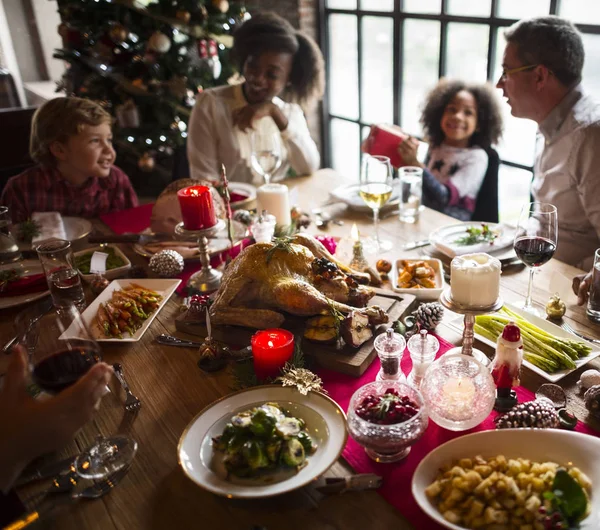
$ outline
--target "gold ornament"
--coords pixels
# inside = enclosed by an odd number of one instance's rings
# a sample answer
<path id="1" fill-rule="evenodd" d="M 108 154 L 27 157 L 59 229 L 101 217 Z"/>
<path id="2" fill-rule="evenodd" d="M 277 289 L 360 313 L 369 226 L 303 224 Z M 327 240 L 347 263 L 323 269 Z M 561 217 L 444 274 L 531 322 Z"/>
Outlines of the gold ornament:
<path id="1" fill-rule="evenodd" d="M 559 319 L 565 315 L 566 311 L 566 306 L 564 302 L 559 297 L 558 292 L 552 296 L 548 302 L 545 307 L 546 313 L 550 318 Z"/>
<path id="2" fill-rule="evenodd" d="M 159 53 L 164 53 L 168 52 L 171 47 L 171 41 L 168 36 L 163 33 L 159 31 L 155 31 L 150 37 L 148 41 L 148 46 L 149 50 Z"/>
<path id="3" fill-rule="evenodd" d="M 282 371 L 282 375 L 276 379 L 276 382 L 280 382 L 284 387 L 289 386 L 295 386 L 302 395 L 306 395 L 311 391 L 327 394 L 327 391 L 323 389 L 322 380 L 315 374 L 309 370 L 304 368 L 296 368 L 287 362 Z"/>
<path id="4" fill-rule="evenodd" d="M 185 24 L 189 23 L 191 19 L 191 15 L 189 11 L 183 10 L 178 10 L 176 13 L 176 18 Z"/>
<path id="5" fill-rule="evenodd" d="M 148 153 L 144 153 L 138 161 L 138 166 L 141 170 L 146 172 L 150 172 L 154 169 L 155 165 L 155 159 Z"/>
<path id="6" fill-rule="evenodd" d="M 229 4 L 228 0 L 212 0 L 212 5 L 222 13 L 226 13 L 229 9 Z"/>
<path id="7" fill-rule="evenodd" d="M 129 32 L 126 27 L 121 24 L 116 23 L 112 26 L 109 32 L 109 36 L 115 44 L 121 44 L 127 39 Z"/>

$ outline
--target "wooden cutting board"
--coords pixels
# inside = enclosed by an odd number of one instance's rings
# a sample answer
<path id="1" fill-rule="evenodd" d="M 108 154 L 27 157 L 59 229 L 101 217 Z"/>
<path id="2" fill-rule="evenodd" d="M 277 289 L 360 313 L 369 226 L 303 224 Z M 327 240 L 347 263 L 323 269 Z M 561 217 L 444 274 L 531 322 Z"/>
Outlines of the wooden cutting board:
<path id="1" fill-rule="evenodd" d="M 372 344 L 375 336 L 385 331 L 387 325 L 381 325 L 376 331 L 374 337 L 358 348 L 353 348 L 345 345 L 340 349 L 336 349 L 334 345 L 325 345 L 302 339 L 302 350 L 305 355 L 314 359 L 320 366 L 356 377 L 361 376 L 377 355 Z M 376 294 L 370 301 L 370 305 L 378 305 L 387 311 L 390 318 L 390 323 L 402 317 L 416 307 L 416 299 L 415 295 L 401 294 L 378 288 L 373 288 Z M 237 346 L 244 347 L 249 345 L 251 336 L 257 330 L 236 326 L 215 326 L 212 331 L 215 339 L 231 346 Z M 176 328 L 183 332 L 204 337 L 207 335 L 205 323 L 197 320 L 190 320 L 183 314 L 176 318 Z M 297 336 L 303 333 L 306 319 L 289 315 L 286 319 L 282 327 L 291 331 Z"/>

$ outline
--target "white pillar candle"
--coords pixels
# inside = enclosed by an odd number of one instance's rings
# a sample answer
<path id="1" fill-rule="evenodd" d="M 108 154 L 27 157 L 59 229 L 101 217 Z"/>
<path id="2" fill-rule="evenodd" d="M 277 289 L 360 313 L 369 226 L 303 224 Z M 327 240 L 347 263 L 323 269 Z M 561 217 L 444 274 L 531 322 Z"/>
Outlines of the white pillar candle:
<path id="1" fill-rule="evenodd" d="M 468 307 L 487 306 L 494 304 L 498 298 L 501 269 L 501 262 L 496 258 L 484 253 L 476 253 L 454 257 L 451 263 L 451 291 L 453 300 L 457 303 Z"/>
<path id="2" fill-rule="evenodd" d="M 266 184 L 259 187 L 257 191 L 257 211 L 261 211 L 265 210 L 270 214 L 275 216 L 278 226 L 289 226 L 291 223 L 291 217 L 289 195 L 289 191 L 286 185 L 280 184 Z"/>

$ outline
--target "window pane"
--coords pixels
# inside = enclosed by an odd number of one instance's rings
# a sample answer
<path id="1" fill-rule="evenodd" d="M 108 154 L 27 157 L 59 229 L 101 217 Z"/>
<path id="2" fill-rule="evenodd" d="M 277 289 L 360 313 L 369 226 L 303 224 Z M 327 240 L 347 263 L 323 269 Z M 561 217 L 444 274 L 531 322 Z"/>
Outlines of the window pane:
<path id="1" fill-rule="evenodd" d="M 502 18 L 522 19 L 549 14 L 550 4 L 550 0 L 499 0 L 498 11 L 498 16 Z M 568 2 L 561 2 L 564 3 L 569 3 L 573 0 L 568 0 Z"/>
<path id="2" fill-rule="evenodd" d="M 441 13 L 441 0 L 404 0 L 404 12 L 427 13 L 433 13 L 437 14 Z"/>
<path id="3" fill-rule="evenodd" d="M 370 123 L 383 122 L 393 122 L 393 19 L 385 17 L 363 17 L 362 22 L 362 92 L 361 96 L 362 106 L 362 112 L 361 121 Z"/>
<path id="4" fill-rule="evenodd" d="M 404 66 L 401 108 L 401 127 L 411 134 L 421 136 L 421 128 L 419 124 L 422 103 L 428 91 L 437 83 L 438 73 L 440 38 L 440 23 L 435 21 L 426 21 L 407 19 L 404 24 L 402 49 Z"/>
<path id="5" fill-rule="evenodd" d="M 352 119 L 358 119 L 358 84 L 357 29 L 357 16 L 341 14 L 334 14 L 329 16 L 329 39 L 330 49 L 329 80 L 328 78 L 330 111 L 334 114 Z"/>
<path id="6" fill-rule="evenodd" d="M 495 85 L 498 81 L 501 74 L 502 68 L 502 63 L 504 52 L 506 45 L 506 41 L 504 37 L 504 28 L 501 28 L 496 31 L 496 51 L 492 73 L 492 80 Z"/>
<path id="7" fill-rule="evenodd" d="M 530 188 L 532 176 L 531 172 L 501 164 L 499 171 L 499 216 L 501 222 L 517 225 L 522 206 L 530 201 Z"/>
<path id="8" fill-rule="evenodd" d="M 332 167 L 348 180 L 354 182 L 358 182 L 359 178 L 359 161 L 360 155 L 359 128 L 358 124 L 345 121 L 333 118 L 330 123 L 330 135 L 332 147 Z"/>
<path id="9" fill-rule="evenodd" d="M 357 0 L 327 0 L 326 6 L 330 8 L 345 9 L 357 9 Z"/>
<path id="10" fill-rule="evenodd" d="M 360 8 L 364 10 L 377 11 L 384 11 L 389 12 L 393 11 L 394 5 L 394 0 L 361 0 L 360 4 Z"/>
<path id="11" fill-rule="evenodd" d="M 583 73 L 583 79 L 585 83 L 586 90 L 592 94 L 596 94 L 600 93 L 600 70 L 597 65 L 600 64 L 600 35 L 584 34 L 582 35 L 585 52 L 585 57 Z"/>
<path id="12" fill-rule="evenodd" d="M 570 20 L 575 23 L 596 24 L 600 24 L 600 3 L 587 0 L 570 0 L 559 2 L 559 12 L 561 16 Z"/>
<path id="13" fill-rule="evenodd" d="M 453 23 L 448 23 L 447 69 L 446 76 L 473 82 L 485 82 L 487 75 L 487 55 L 489 36 L 489 27 L 477 24 Z"/>
<path id="14" fill-rule="evenodd" d="M 469 16 L 482 16 L 489 17 L 491 13 L 491 0 L 478 0 L 476 3 L 471 0 L 449 0 L 447 10 L 449 14 Z"/>

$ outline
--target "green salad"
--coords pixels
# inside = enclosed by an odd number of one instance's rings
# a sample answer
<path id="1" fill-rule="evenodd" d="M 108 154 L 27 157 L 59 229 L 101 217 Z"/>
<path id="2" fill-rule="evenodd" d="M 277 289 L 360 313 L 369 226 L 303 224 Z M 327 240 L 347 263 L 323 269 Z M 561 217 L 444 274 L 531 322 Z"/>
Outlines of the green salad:
<path id="1" fill-rule="evenodd" d="M 106 270 L 114 269 L 122 266 L 126 263 L 121 256 L 117 255 L 114 247 L 108 247 L 100 251 L 108 254 L 106 262 Z M 74 258 L 75 266 L 82 274 L 90 274 L 90 268 L 92 256 L 95 251 L 89 251 Z"/>
<path id="2" fill-rule="evenodd" d="M 228 474 L 248 478 L 279 469 L 301 469 L 306 463 L 306 456 L 315 453 L 316 445 L 306 430 L 304 420 L 295 417 L 275 403 L 266 403 L 260 406 L 244 411 L 233 416 L 221 435 L 213 438 L 213 448 L 223 455 L 222 460 Z"/>

